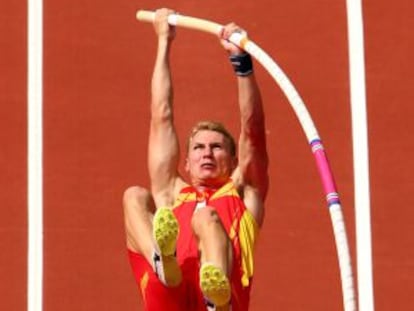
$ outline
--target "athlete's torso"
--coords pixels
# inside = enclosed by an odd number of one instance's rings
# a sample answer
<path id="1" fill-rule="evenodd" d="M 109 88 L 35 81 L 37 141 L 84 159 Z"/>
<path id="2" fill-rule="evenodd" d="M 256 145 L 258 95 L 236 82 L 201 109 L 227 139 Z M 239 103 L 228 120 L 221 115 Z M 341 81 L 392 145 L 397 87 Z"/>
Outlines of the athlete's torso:
<path id="1" fill-rule="evenodd" d="M 248 211 L 232 181 L 230 180 L 216 191 L 199 193 L 194 187 L 189 186 L 182 189 L 177 197 L 173 210 L 180 224 L 180 231 L 177 244 L 177 258 L 183 270 L 183 275 L 189 277 L 190 282 L 198 285 L 198 270 L 199 260 L 197 242 L 192 232 L 191 221 L 192 216 L 196 208 L 200 208 L 205 205 L 211 206 L 216 210 L 232 244 L 233 254 L 233 263 L 231 279 L 232 289 L 232 302 L 233 310 L 243 311 L 248 309 L 251 280 L 253 273 L 253 252 L 254 244 L 258 230 L 257 226 L 252 216 Z"/>

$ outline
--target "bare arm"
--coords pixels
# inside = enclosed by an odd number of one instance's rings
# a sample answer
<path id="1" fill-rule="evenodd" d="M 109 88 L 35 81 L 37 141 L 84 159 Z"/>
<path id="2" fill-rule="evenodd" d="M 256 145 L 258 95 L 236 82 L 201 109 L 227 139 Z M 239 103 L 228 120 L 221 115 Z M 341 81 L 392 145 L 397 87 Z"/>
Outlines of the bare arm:
<path id="1" fill-rule="evenodd" d="M 260 93 L 253 73 L 247 77 L 238 77 L 239 101 L 241 121 L 241 131 L 239 141 L 239 167 L 244 190 L 244 200 L 246 205 L 255 217 L 260 226 L 263 222 L 264 210 L 264 201 L 267 195 L 269 178 L 268 177 L 268 158 L 266 144 L 263 107 Z"/>
<path id="2" fill-rule="evenodd" d="M 239 139 L 239 165 L 237 170 L 235 171 L 234 178 L 241 187 L 243 192 L 243 198 L 246 206 L 256 219 L 259 225 L 263 223 L 264 209 L 264 201 L 267 195 L 269 179 L 268 176 L 268 157 L 266 145 L 265 122 L 261 94 L 255 78 L 254 72 L 246 76 L 237 76 L 239 109 L 240 109 L 241 131 Z M 240 54 L 244 52 L 226 40 L 222 40 L 223 47 L 229 51 L 231 55 Z M 224 29 L 222 36 L 223 39 L 227 39 L 235 31 L 240 29 L 234 24 L 229 24 Z"/>
<path id="3" fill-rule="evenodd" d="M 170 70 L 169 57 L 170 48 L 175 34 L 175 29 L 167 24 L 167 17 L 172 11 L 164 9 L 157 12 L 154 22 L 154 28 L 158 37 L 158 46 L 152 79 L 151 86 L 151 116 L 149 141 L 148 162 L 149 171 L 151 182 L 151 190 L 157 207 L 158 206 L 171 205 L 174 199 L 174 192 L 175 184 L 178 178 L 179 145 L 173 121 L 173 90 Z"/>
<path id="4" fill-rule="evenodd" d="M 244 179 L 247 184 L 257 188 L 263 200 L 265 199 L 268 187 L 268 178 L 267 174 L 268 162 L 265 133 L 265 120 L 263 110 L 261 95 L 258 88 L 254 74 L 244 77 L 238 77 L 239 100 L 241 123 L 241 131 L 239 141 L 239 166 Z"/>

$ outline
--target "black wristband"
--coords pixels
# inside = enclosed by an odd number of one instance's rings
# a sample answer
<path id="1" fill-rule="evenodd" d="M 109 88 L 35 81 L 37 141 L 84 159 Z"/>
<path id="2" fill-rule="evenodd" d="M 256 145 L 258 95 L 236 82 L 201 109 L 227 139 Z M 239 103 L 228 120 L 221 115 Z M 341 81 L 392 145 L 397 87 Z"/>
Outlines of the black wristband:
<path id="1" fill-rule="evenodd" d="M 242 53 L 244 54 L 234 54 L 229 56 L 230 61 L 237 76 L 247 76 L 253 73 L 253 65 L 251 56 L 247 53 Z"/>

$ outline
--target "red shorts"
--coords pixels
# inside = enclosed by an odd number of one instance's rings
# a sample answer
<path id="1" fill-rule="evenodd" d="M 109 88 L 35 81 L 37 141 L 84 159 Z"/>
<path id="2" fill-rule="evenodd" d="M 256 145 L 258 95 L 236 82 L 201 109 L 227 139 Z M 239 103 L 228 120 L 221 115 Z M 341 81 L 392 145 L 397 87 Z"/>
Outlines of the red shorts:
<path id="1" fill-rule="evenodd" d="M 181 265 L 183 276 L 183 280 L 177 288 L 167 287 L 161 283 L 148 262 L 142 255 L 128 250 L 128 254 L 135 278 L 141 291 L 142 298 L 144 303 L 144 310 L 149 311 L 206 311 L 206 307 L 200 290 L 198 277 L 199 273 L 199 264 L 198 259 L 190 259 Z"/>

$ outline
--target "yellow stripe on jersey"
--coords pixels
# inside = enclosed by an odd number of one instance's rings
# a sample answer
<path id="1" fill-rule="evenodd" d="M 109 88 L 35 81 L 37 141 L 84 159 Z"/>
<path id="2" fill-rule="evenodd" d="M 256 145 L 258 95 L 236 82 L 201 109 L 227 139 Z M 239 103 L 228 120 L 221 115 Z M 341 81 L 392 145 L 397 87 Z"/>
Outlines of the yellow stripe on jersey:
<path id="1" fill-rule="evenodd" d="M 243 273 L 241 282 L 244 287 L 249 286 L 249 279 L 253 276 L 254 264 L 254 250 L 255 244 L 259 231 L 259 227 L 256 221 L 252 215 L 248 210 L 245 210 L 242 217 L 240 221 L 239 230 L 239 238 L 241 250 L 242 262 L 242 267 Z"/>
<path id="2" fill-rule="evenodd" d="M 146 297 L 146 290 L 149 278 L 148 273 L 149 272 L 145 272 L 143 276 L 141 277 L 140 281 L 140 285 L 142 296 L 145 303 Z"/>
<path id="3" fill-rule="evenodd" d="M 195 192 L 188 193 L 184 192 L 181 193 L 180 192 L 174 203 L 173 208 L 175 208 L 186 202 L 196 202 L 197 200 L 197 196 Z"/>
<path id="4" fill-rule="evenodd" d="M 232 181 L 229 181 L 219 189 L 212 195 L 210 199 L 212 200 L 221 197 L 228 196 L 232 196 L 239 197 L 239 194 L 236 189 Z"/>

